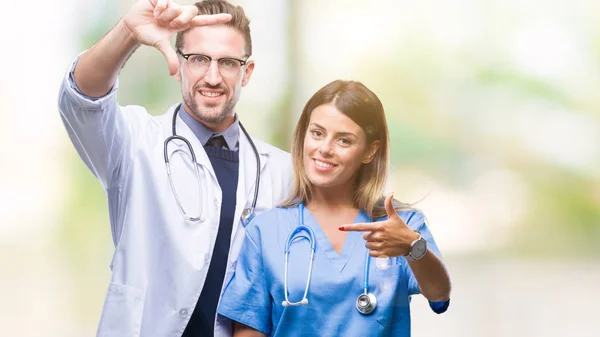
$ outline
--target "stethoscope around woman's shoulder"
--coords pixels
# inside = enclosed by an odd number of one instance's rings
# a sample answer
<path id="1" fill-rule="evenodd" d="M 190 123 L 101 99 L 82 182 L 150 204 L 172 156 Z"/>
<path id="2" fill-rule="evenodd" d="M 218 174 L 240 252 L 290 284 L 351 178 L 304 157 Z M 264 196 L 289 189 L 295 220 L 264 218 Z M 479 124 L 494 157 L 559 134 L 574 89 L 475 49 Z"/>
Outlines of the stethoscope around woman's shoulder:
<path id="1" fill-rule="evenodd" d="M 304 224 L 303 218 L 304 214 L 304 204 L 300 203 L 298 207 L 298 225 L 289 235 L 285 245 L 284 288 L 284 295 L 285 299 L 282 303 L 283 307 L 292 306 L 296 306 L 308 304 L 307 296 L 311 278 L 316 245 L 315 235 L 312 229 Z M 308 274 L 305 288 L 303 296 L 301 300 L 297 302 L 289 302 L 287 285 L 288 267 L 289 253 L 293 242 L 304 237 L 309 241 L 311 251 Z M 367 250 L 364 272 L 364 282 L 363 293 L 359 295 L 356 301 L 356 307 L 359 312 L 364 315 L 371 314 L 375 309 L 377 305 L 377 300 L 374 294 L 368 292 L 369 277 L 370 259 L 369 250 Z"/>
<path id="2" fill-rule="evenodd" d="M 200 173 L 196 159 L 195 153 L 189 141 L 183 136 L 177 135 L 176 130 L 177 115 L 181 107 L 181 103 L 174 111 L 172 121 L 172 135 L 166 138 L 164 142 L 164 159 L 170 186 L 180 212 L 186 221 L 195 222 L 201 221 L 202 213 L 202 187 L 200 181 Z M 190 216 L 184 209 L 175 188 L 172 177 L 171 172 L 168 149 L 169 142 L 175 140 L 180 140 L 187 146 L 189 153 L 189 157 L 194 166 L 197 186 L 199 195 L 199 216 Z M 253 200 L 251 206 L 244 209 L 241 216 L 244 227 L 252 220 L 257 202 L 260 180 L 260 157 L 257 148 L 240 121 L 239 125 L 249 142 L 255 155 L 256 161 L 256 168 L 255 187 Z M 188 158 L 186 151 L 176 150 L 175 152 L 181 151 Z"/>

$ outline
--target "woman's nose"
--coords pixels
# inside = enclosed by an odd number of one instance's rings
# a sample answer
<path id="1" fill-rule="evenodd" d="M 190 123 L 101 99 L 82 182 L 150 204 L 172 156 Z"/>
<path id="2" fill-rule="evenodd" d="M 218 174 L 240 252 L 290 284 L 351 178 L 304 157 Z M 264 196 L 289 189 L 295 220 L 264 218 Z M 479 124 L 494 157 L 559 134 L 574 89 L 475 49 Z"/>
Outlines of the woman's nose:
<path id="1" fill-rule="evenodd" d="M 322 155 L 325 155 L 330 156 L 332 153 L 332 148 L 331 144 L 329 140 L 323 140 L 320 145 L 319 150 Z"/>

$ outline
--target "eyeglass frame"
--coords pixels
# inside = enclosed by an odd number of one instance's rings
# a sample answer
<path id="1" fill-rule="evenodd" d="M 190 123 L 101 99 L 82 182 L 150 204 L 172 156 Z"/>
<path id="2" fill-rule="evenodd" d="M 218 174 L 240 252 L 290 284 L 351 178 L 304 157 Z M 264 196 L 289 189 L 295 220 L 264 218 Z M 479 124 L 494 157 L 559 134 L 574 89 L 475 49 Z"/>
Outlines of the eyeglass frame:
<path id="1" fill-rule="evenodd" d="M 190 53 L 184 54 L 180 49 L 176 49 L 176 53 L 183 57 L 186 61 L 188 65 L 188 70 L 189 68 L 189 57 L 194 56 L 202 56 L 207 58 L 211 64 L 213 60 L 217 62 L 217 68 L 222 76 L 226 76 L 222 74 L 220 68 L 218 67 L 219 61 L 224 60 L 234 60 L 240 62 L 240 69 L 248 63 L 249 55 L 245 60 L 232 57 L 228 57 L 214 58 L 208 55 L 203 54 L 199 53 Z M 229 77 L 234 79 L 240 72 L 238 68 L 238 73 L 234 76 Z M 210 68 L 210 64 L 206 70 L 203 75 L 207 73 Z M 193 73 L 195 73 L 191 69 L 189 70 Z"/>

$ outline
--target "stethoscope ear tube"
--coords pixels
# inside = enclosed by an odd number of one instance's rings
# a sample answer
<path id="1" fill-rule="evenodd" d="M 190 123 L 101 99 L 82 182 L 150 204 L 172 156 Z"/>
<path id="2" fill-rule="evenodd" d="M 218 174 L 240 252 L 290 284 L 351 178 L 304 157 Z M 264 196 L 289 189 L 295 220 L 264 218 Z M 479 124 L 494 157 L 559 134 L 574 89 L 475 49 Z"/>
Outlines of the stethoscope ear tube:
<path id="1" fill-rule="evenodd" d="M 254 192 L 253 201 L 250 208 L 245 208 L 243 212 L 247 214 L 243 220 L 244 227 L 253 219 L 257 201 L 260 183 L 260 171 L 261 165 L 260 160 L 260 156 L 256 147 L 250 136 L 244 127 L 241 122 L 239 124 L 240 128 L 243 132 L 248 140 L 254 152 L 256 160 L 256 166 L 255 187 Z M 248 212 L 245 211 L 248 210 Z"/>
<path id="2" fill-rule="evenodd" d="M 282 307 L 294 306 L 296 304 L 292 303 L 291 303 L 286 300 L 282 301 Z M 307 298 L 303 298 L 297 305 L 303 305 L 308 304 L 308 300 Z"/>
<path id="3" fill-rule="evenodd" d="M 311 278 L 313 268 L 313 264 L 316 247 L 316 240 L 313 232 L 311 228 L 303 225 L 300 225 L 293 230 L 288 237 L 285 247 L 284 281 L 284 294 L 285 300 L 282 302 L 282 306 L 286 307 L 289 306 L 296 306 L 308 304 L 307 296 Z M 288 265 L 290 246 L 295 239 L 301 237 L 307 238 L 309 241 L 311 252 L 308 273 L 303 296 L 301 300 L 297 302 L 290 302 L 288 295 L 288 288 L 287 286 L 288 282 L 287 278 L 288 274 Z M 308 235 L 304 235 L 296 236 L 299 232 L 305 231 Z"/>
<path id="4" fill-rule="evenodd" d="M 186 221 L 196 222 L 201 221 L 202 213 L 202 206 L 203 196 L 200 179 L 200 174 L 194 150 L 190 142 L 185 137 L 177 135 L 176 128 L 177 116 L 182 104 L 178 105 L 173 114 L 172 125 L 172 135 L 166 138 L 164 142 L 163 155 L 170 186 L 180 212 Z M 185 211 L 180 200 L 173 183 L 169 158 L 168 148 L 169 142 L 174 140 L 180 140 L 187 146 L 192 162 L 194 165 L 199 194 L 199 214 L 197 217 L 191 216 L 187 213 Z M 253 150 L 256 161 L 256 172 L 254 194 L 253 200 L 250 208 L 245 208 L 242 213 L 242 222 L 245 227 L 253 218 L 257 202 L 260 181 L 260 171 L 261 165 L 260 160 L 260 156 L 256 147 L 250 136 L 243 126 L 240 121 L 239 126 L 248 140 Z"/>
<path id="5" fill-rule="evenodd" d="M 169 182 L 170 187 L 177 204 L 179 210 L 182 215 L 186 221 L 192 222 L 196 222 L 201 221 L 202 213 L 202 205 L 201 205 L 203 198 L 201 185 L 200 180 L 200 175 L 198 166 L 196 163 L 196 158 L 193 150 L 191 145 L 189 141 L 183 137 L 174 135 L 167 138 L 164 143 L 164 156 L 167 174 Z M 169 142 L 174 140 L 178 140 L 183 141 L 188 148 L 194 168 L 199 196 L 199 216 L 192 216 L 187 213 L 183 207 L 176 190 L 173 181 L 171 171 L 170 163 L 168 155 L 168 146 Z"/>

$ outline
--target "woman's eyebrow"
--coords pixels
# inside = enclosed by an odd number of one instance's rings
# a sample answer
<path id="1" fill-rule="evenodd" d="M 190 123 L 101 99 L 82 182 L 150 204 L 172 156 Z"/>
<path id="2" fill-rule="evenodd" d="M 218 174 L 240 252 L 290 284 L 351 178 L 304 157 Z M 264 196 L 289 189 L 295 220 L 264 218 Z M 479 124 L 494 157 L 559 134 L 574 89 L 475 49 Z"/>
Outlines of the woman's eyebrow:
<path id="1" fill-rule="evenodd" d="M 355 134 L 351 132 L 336 132 L 335 134 L 338 136 L 349 136 L 357 138 L 359 137 Z M 317 123 L 313 122 L 308 125 L 311 126 L 324 130 L 326 130 L 326 128 Z"/>
<path id="2" fill-rule="evenodd" d="M 336 135 L 341 136 L 349 136 L 358 138 L 358 136 L 351 132 L 340 132 L 336 133 Z"/>

